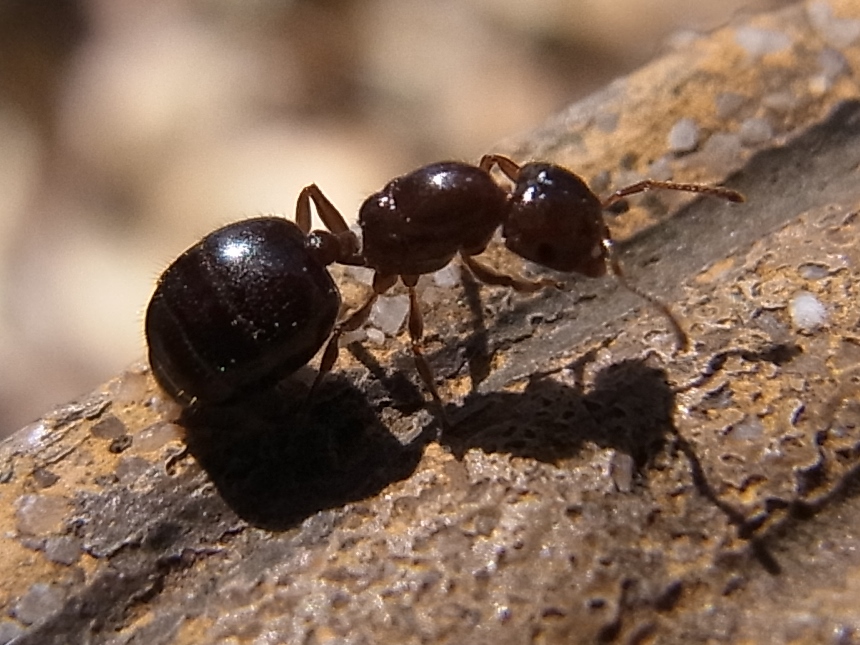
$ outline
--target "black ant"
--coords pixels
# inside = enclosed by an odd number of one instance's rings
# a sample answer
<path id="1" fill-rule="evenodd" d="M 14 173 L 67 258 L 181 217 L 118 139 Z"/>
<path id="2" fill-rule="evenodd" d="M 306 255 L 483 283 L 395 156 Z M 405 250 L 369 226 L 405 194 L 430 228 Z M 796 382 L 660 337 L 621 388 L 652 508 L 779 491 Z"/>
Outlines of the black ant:
<path id="1" fill-rule="evenodd" d="M 374 270 L 371 294 L 362 305 L 336 325 L 323 353 L 318 380 L 332 368 L 337 358 L 339 337 L 345 332 L 355 330 L 365 323 L 377 298 L 401 280 L 409 292 L 408 332 L 418 372 L 436 402 L 442 404 L 431 369 L 422 352 L 423 320 L 415 288 L 419 276 L 444 268 L 458 253 L 467 267 L 482 282 L 528 292 L 560 284 L 548 279 L 531 280 L 498 272 L 475 258 L 485 250 L 494 233 L 501 225 L 505 246 L 519 256 L 555 271 L 579 273 L 589 277 L 601 277 L 609 269 L 623 286 L 646 300 L 666 315 L 681 347 L 687 347 L 686 335 L 667 305 L 625 281 L 602 211 L 629 195 L 658 188 L 708 194 L 738 203 L 745 199 L 740 193 L 727 188 L 663 181 L 645 180 L 621 189 L 601 200 L 579 176 L 555 164 L 532 162 L 521 166 L 503 155 L 485 155 L 478 166 L 457 162 L 443 162 L 425 166 L 389 182 L 381 191 L 368 197 L 359 210 L 358 222 L 363 236 L 361 255 L 364 265 Z M 309 227 L 311 200 L 323 221 L 333 233 L 343 235 L 346 227 L 343 217 L 314 183 L 303 189 L 297 199 L 296 216 L 300 226 Z M 515 184 L 508 193 L 490 176 L 496 166 Z"/>
<path id="2" fill-rule="evenodd" d="M 712 194 L 733 201 L 744 201 L 741 194 L 725 188 L 647 180 L 619 190 L 601 201 L 578 176 L 559 166 L 543 163 L 519 165 L 502 155 L 487 155 L 478 166 L 457 162 L 434 163 L 395 179 L 363 203 L 358 220 L 363 236 L 362 247 L 338 211 L 315 184 L 305 187 L 298 197 L 295 223 L 279 217 L 252 218 L 219 228 L 183 253 L 162 273 L 145 315 L 150 364 L 157 381 L 166 392 L 185 406 L 229 402 L 254 388 L 275 384 L 304 365 L 326 344 L 313 390 L 337 360 L 340 335 L 364 324 L 376 299 L 401 280 L 409 291 L 408 329 L 418 373 L 437 403 L 442 404 L 432 372 L 422 352 L 423 321 L 415 288 L 419 276 L 444 268 L 457 254 L 480 281 L 525 292 L 559 284 L 549 279 L 531 280 L 498 272 L 477 259 L 501 225 L 505 245 L 517 255 L 551 269 L 597 277 L 610 270 L 623 285 L 655 305 L 666 316 L 683 345 L 687 338 L 667 306 L 625 282 L 601 211 L 626 196 L 656 188 Z M 356 310 L 337 323 L 341 298 L 326 268 L 333 263 L 373 268 L 372 295 Z M 497 184 L 489 172 L 496 166 L 515 184 L 510 193 Z M 311 200 L 327 230 L 311 231 Z"/>

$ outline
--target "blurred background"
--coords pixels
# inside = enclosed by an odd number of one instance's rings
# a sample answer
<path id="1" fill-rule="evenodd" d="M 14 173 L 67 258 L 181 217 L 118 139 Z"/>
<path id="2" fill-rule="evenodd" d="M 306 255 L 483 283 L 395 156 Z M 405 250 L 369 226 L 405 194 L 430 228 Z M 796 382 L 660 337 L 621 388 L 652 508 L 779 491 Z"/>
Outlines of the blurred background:
<path id="1" fill-rule="evenodd" d="M 0 437 L 61 403 L 88 391 L 145 355 L 142 316 L 158 275 L 178 253 L 217 226 L 244 217 L 273 212 L 292 216 L 296 195 L 303 185 L 316 181 L 345 214 L 353 216 L 364 197 L 395 176 L 428 162 L 446 159 L 476 160 L 499 140 L 534 127 L 546 117 L 660 53 L 667 38 L 679 30 L 710 31 L 737 15 L 786 6 L 788 0 L 729 0 L 719 3 L 670 0 L 137 0 L 0 0 L 0 365 Z"/>

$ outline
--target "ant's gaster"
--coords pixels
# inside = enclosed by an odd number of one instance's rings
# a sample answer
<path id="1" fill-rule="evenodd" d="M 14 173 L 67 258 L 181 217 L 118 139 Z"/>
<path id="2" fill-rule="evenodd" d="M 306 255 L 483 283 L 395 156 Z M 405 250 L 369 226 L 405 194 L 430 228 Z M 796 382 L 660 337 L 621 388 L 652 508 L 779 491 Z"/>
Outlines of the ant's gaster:
<path id="1" fill-rule="evenodd" d="M 409 292 L 408 332 L 418 372 L 436 402 L 442 406 L 432 371 L 421 350 L 423 322 L 415 287 L 419 276 L 442 269 L 459 253 L 465 265 L 484 283 L 510 287 L 521 292 L 532 292 L 546 286 L 560 286 L 550 279 L 530 280 L 496 271 L 475 258 L 485 250 L 496 229 L 501 226 L 505 246 L 519 256 L 553 270 L 598 277 L 610 270 L 623 286 L 651 303 L 666 316 L 681 347 L 687 347 L 686 335 L 666 304 L 628 283 L 619 264 L 602 211 L 627 196 L 657 188 L 709 194 L 738 203 L 744 199 L 740 193 L 727 188 L 649 180 L 620 189 L 601 201 L 580 177 L 558 165 L 532 162 L 521 166 L 503 155 L 486 155 L 478 166 L 457 162 L 434 163 L 392 180 L 380 191 L 367 198 L 359 210 L 358 222 L 363 234 L 361 257 L 364 265 L 374 270 L 371 294 L 360 307 L 336 324 L 324 351 L 317 381 L 332 368 L 337 358 L 340 335 L 356 329 L 366 322 L 376 299 L 401 280 Z M 298 223 L 309 229 L 311 200 L 326 226 L 337 234 L 344 218 L 314 183 L 301 191 L 296 208 Z M 489 174 L 495 166 L 514 183 L 512 192 L 505 191 Z"/>
<path id="2" fill-rule="evenodd" d="M 214 231 L 180 255 L 160 276 L 146 312 L 145 329 L 153 374 L 160 387 L 186 407 L 228 402 L 251 390 L 275 384 L 307 363 L 330 337 L 338 316 L 341 297 L 325 266 L 332 263 L 362 264 L 357 254 L 358 241 L 342 220 L 336 217 L 324 220 L 329 231 L 310 231 L 310 220 L 294 223 L 280 217 L 259 217 L 236 222 Z"/>

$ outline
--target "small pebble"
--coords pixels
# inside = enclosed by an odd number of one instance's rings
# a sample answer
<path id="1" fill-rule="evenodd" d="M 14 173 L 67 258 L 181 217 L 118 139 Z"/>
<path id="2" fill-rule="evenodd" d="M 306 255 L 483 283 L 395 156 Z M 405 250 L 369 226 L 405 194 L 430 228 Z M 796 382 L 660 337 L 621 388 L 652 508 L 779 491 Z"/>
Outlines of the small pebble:
<path id="1" fill-rule="evenodd" d="M 36 468 L 32 474 L 33 480 L 37 487 L 41 489 L 49 488 L 59 481 L 59 476 L 46 468 Z"/>
<path id="2" fill-rule="evenodd" d="M 122 374 L 118 380 L 112 383 L 110 388 L 112 396 L 113 402 L 117 405 L 121 406 L 132 405 L 141 401 L 145 395 L 148 387 L 148 382 L 146 372 L 142 370 L 128 370 Z"/>
<path id="3" fill-rule="evenodd" d="M 395 296 L 381 296 L 374 304 L 369 320 L 370 324 L 384 332 L 387 336 L 392 336 L 396 335 L 405 321 L 409 308 L 409 297 L 405 295 L 397 295 Z"/>
<path id="4" fill-rule="evenodd" d="M 373 328 L 368 328 L 366 334 L 367 341 L 373 344 L 379 345 L 383 345 L 386 339 L 384 333 L 380 330 Z"/>
<path id="5" fill-rule="evenodd" d="M 25 595 L 21 597 L 14 608 L 14 614 L 17 619 L 26 624 L 33 624 L 56 613 L 63 607 L 63 595 L 61 590 L 46 583 L 34 583 Z"/>
<path id="6" fill-rule="evenodd" d="M 751 418 L 746 418 L 734 426 L 730 435 L 731 438 L 744 441 L 751 441 L 759 439 L 763 435 L 764 427 L 761 421 L 756 415 Z"/>
<path id="7" fill-rule="evenodd" d="M 844 55 L 840 51 L 830 48 L 826 48 L 818 55 L 818 61 L 823 75 L 831 81 L 845 74 L 850 73 L 850 65 Z"/>
<path id="8" fill-rule="evenodd" d="M 18 531 L 25 534 L 38 535 L 58 530 L 62 525 L 63 520 L 69 511 L 69 505 L 65 498 L 48 495 L 27 494 L 18 498 L 16 515 Z"/>
<path id="9" fill-rule="evenodd" d="M 782 90 L 766 94 L 762 99 L 762 106 L 768 109 L 781 114 L 787 114 L 797 108 L 800 101 L 799 97 L 788 90 Z"/>
<path id="10" fill-rule="evenodd" d="M 815 263 L 803 263 L 798 268 L 798 272 L 801 277 L 807 280 L 820 280 L 830 275 L 830 271 L 828 267 L 824 265 Z"/>
<path id="11" fill-rule="evenodd" d="M 81 551 L 81 543 L 79 539 L 69 536 L 50 537 L 45 541 L 44 550 L 46 557 L 53 562 L 65 565 L 72 565 L 79 559 Z"/>
<path id="12" fill-rule="evenodd" d="M 649 165 L 648 172 L 649 178 L 657 180 L 666 181 L 671 179 L 672 175 L 672 168 L 669 159 L 665 156 L 659 158 Z"/>
<path id="13" fill-rule="evenodd" d="M 442 288 L 450 288 L 455 286 L 460 283 L 461 275 L 461 270 L 459 265 L 452 262 L 432 275 L 433 280 L 436 285 Z"/>
<path id="14" fill-rule="evenodd" d="M 135 454 L 139 454 L 159 451 L 166 443 L 173 441 L 180 441 L 183 436 L 182 428 L 176 424 L 168 422 L 157 422 L 148 426 L 138 433 L 133 438 L 133 446 Z"/>
<path id="15" fill-rule="evenodd" d="M 91 433 L 96 437 L 102 439 L 115 439 L 127 433 L 127 429 L 122 421 L 112 414 L 108 414 L 91 427 Z"/>
<path id="16" fill-rule="evenodd" d="M 715 100 L 717 117 L 721 120 L 726 120 L 734 116 L 747 100 L 743 95 L 731 92 L 723 92 L 718 95 Z"/>
<path id="17" fill-rule="evenodd" d="M 708 159 L 709 165 L 716 168 L 723 167 L 731 167 L 733 163 L 737 160 L 741 150 L 741 145 L 739 136 L 731 133 L 720 133 L 718 132 L 709 137 L 703 147 L 703 153 Z"/>
<path id="18" fill-rule="evenodd" d="M 676 122 L 671 129 L 668 138 L 668 147 L 671 152 L 676 153 L 680 153 L 689 152 L 695 149 L 699 143 L 700 132 L 696 122 L 689 118 L 683 118 Z"/>
<path id="19" fill-rule="evenodd" d="M 764 55 L 779 52 L 789 48 L 792 42 L 790 37 L 784 32 L 747 26 L 738 28 L 735 35 L 735 39 L 738 44 L 745 49 L 750 56 L 758 58 Z"/>
<path id="20" fill-rule="evenodd" d="M 614 483 L 619 491 L 626 493 L 631 491 L 633 486 L 633 479 L 635 471 L 635 464 L 633 458 L 628 454 L 620 452 L 615 452 L 610 459 L 610 473 Z"/>
<path id="21" fill-rule="evenodd" d="M 793 325 L 801 331 L 810 332 L 817 330 L 826 322 L 826 310 L 824 306 L 813 294 L 806 292 L 799 292 L 791 301 L 789 305 L 789 310 Z"/>
<path id="22" fill-rule="evenodd" d="M 11 621 L 3 620 L 0 623 L 0 645 L 10 645 L 24 633 L 23 627 Z"/>
<path id="23" fill-rule="evenodd" d="M 754 118 L 746 119 L 741 125 L 739 132 L 739 136 L 742 143 L 748 146 L 759 145 L 770 141 L 773 137 L 773 127 L 767 119 L 756 117 Z"/>
<path id="24" fill-rule="evenodd" d="M 860 20 L 854 19 L 842 19 L 835 17 L 830 3 L 822 1 L 810 3 L 807 7 L 807 15 L 810 22 L 821 38 L 831 46 L 840 49 L 846 48 L 854 44 L 860 37 Z"/>

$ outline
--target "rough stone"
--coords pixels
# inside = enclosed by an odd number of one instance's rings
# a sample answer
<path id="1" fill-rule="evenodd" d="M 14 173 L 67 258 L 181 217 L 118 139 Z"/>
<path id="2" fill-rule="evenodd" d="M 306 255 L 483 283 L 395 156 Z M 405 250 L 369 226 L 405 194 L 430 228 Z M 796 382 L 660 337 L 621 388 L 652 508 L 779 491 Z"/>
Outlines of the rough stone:
<path id="1" fill-rule="evenodd" d="M 435 368 L 453 427 L 443 430 L 425 402 L 403 334 L 379 348 L 350 346 L 307 410 L 285 395 L 263 392 L 242 404 L 179 419 L 187 452 L 178 452 L 172 432 L 133 454 L 112 452 L 96 426 L 109 423 L 135 437 L 176 420 L 146 371 L 135 369 L 80 402 L 62 407 L 0 445 L 1 599 L 8 617 L 0 634 L 19 643 L 290 643 L 851 642 L 860 632 L 860 479 L 859 384 L 860 168 L 860 47 L 854 34 L 860 5 L 845 1 L 807 4 L 746 20 L 686 44 L 553 119 L 524 139 L 502 145 L 516 158 L 549 158 L 591 178 L 604 174 L 609 190 L 621 174 L 645 174 L 655 159 L 678 181 L 720 181 L 748 196 L 745 205 L 659 194 L 632 201 L 630 212 L 609 218 L 630 281 L 672 305 L 693 340 L 689 351 L 678 351 L 663 316 L 608 280 L 566 279 L 566 290 L 524 295 L 476 287 L 464 273 L 461 285 L 435 291 L 426 311 L 427 358 Z M 683 117 L 696 121 L 703 139 L 694 152 L 676 157 L 666 148 L 668 132 Z M 791 301 L 803 291 L 827 310 L 826 323 L 814 331 L 795 328 Z M 21 524 L 19 512 L 51 494 L 51 521 Z M 773 126 L 773 139 L 738 136 L 757 117 Z M 488 255 L 504 269 L 521 265 L 494 248 Z M 848 71 L 834 75 L 827 48 L 838 52 Z M 33 546 L 80 545 L 79 559 L 60 557 L 66 550 Z"/>

